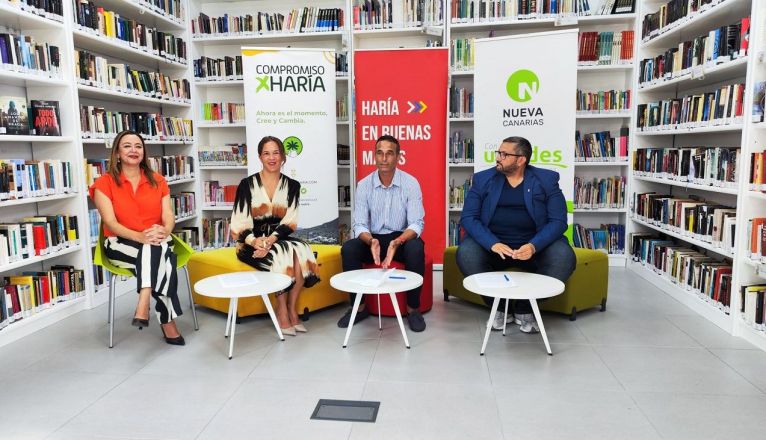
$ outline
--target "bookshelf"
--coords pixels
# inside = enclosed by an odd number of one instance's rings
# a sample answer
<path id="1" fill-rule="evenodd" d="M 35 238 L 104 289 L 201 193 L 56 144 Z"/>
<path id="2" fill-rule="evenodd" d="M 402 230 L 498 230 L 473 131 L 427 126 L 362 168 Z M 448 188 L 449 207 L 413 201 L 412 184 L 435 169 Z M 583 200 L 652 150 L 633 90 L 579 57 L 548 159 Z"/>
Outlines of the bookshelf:
<path id="1" fill-rule="evenodd" d="M 448 10 L 447 38 L 450 42 L 451 60 L 456 59 L 457 47 L 456 40 L 462 40 L 492 36 L 504 36 L 578 26 L 580 32 L 618 32 L 636 29 L 637 14 L 633 13 L 611 15 L 585 15 L 577 16 L 569 14 L 538 18 L 500 17 L 488 19 L 472 18 L 461 18 L 457 12 Z M 586 91 L 609 90 L 631 90 L 635 67 L 635 56 L 628 60 L 616 60 L 610 64 L 581 62 L 578 66 L 578 89 Z M 609 131 L 616 139 L 622 127 L 631 127 L 632 111 L 608 111 L 604 112 L 577 112 L 577 129 L 582 133 Z M 628 160 L 574 162 L 577 178 L 600 179 L 618 176 L 626 180 L 628 169 Z M 576 209 L 573 213 L 575 223 L 590 227 L 598 227 L 602 224 L 612 224 L 627 225 L 627 208 L 602 208 L 598 209 Z M 461 139 L 473 139 L 473 115 L 458 112 L 448 114 L 448 139 L 456 139 L 459 132 Z M 451 159 L 448 152 L 447 188 L 462 186 L 474 172 L 473 163 L 456 163 L 457 158 Z M 457 64 L 450 67 L 450 86 L 472 92 L 474 72 L 470 63 Z M 446 206 L 448 210 L 447 243 L 454 244 L 455 228 L 461 213 L 460 205 L 450 204 L 450 197 L 448 193 Z M 625 266 L 626 254 L 609 254 L 609 263 L 613 266 Z M 591 12 L 595 14 L 600 10 L 603 1 L 591 1 Z"/>
<path id="2" fill-rule="evenodd" d="M 68 110 L 75 108 L 71 58 L 71 44 L 66 32 L 68 28 L 68 6 L 64 5 L 64 14 L 59 16 L 36 13 L 25 5 L 1 0 L 0 5 L 0 25 L 12 34 L 29 36 L 38 44 L 48 44 L 58 48 L 60 62 L 58 70 L 28 69 L 0 63 L 0 97 L 15 99 L 17 105 L 25 101 L 27 116 L 31 118 L 31 100 L 58 101 L 60 136 L 36 136 L 32 134 L 0 134 L 0 161 L 15 159 L 30 161 L 58 160 L 70 163 L 71 179 L 68 192 L 59 192 L 62 188 L 57 186 L 54 194 L 30 193 L 20 198 L 10 197 L 0 201 L 0 223 L 18 223 L 22 218 L 61 215 L 76 217 L 79 239 L 39 252 L 35 252 L 0 267 L 0 278 L 19 275 L 28 271 L 49 271 L 53 265 L 66 265 L 84 271 L 82 292 L 62 302 L 50 301 L 47 306 L 14 321 L 0 331 L 0 346 L 7 344 L 88 307 L 91 299 L 86 293 L 93 290 L 90 275 L 90 259 L 86 244 L 87 216 L 84 212 L 81 172 L 83 156 L 78 142 L 79 134 L 76 123 L 75 113 Z M 2 100 L 3 111 L 9 111 Z"/>
<path id="3" fill-rule="evenodd" d="M 747 53 L 723 54 L 693 66 L 679 66 L 658 78 L 642 77 L 642 65 L 637 69 L 634 82 L 636 108 L 631 143 L 631 157 L 649 148 L 658 149 L 671 160 L 677 154 L 684 159 L 684 150 L 694 149 L 689 157 L 693 162 L 697 156 L 707 158 L 718 146 L 737 153 L 735 176 L 720 178 L 728 163 L 728 159 L 718 167 L 718 177 L 695 179 L 677 176 L 673 168 L 650 172 L 634 170 L 634 164 L 630 165 L 631 206 L 629 212 L 631 235 L 651 233 L 674 242 L 679 248 L 691 250 L 705 256 L 693 261 L 693 265 L 723 263 L 717 267 L 732 266 L 730 299 L 723 296 L 713 299 L 718 291 L 714 285 L 710 292 L 700 292 L 674 279 L 668 271 L 660 270 L 642 258 L 631 258 L 628 268 L 727 332 L 743 337 L 766 350 L 766 333 L 747 326 L 739 311 L 741 304 L 740 291 L 743 286 L 761 282 L 759 263 L 751 262 L 746 248 L 748 219 L 766 214 L 766 199 L 748 191 L 750 152 L 762 150 L 759 131 L 751 116 L 754 81 L 766 79 L 766 71 L 758 59 L 764 47 L 762 23 L 764 12 L 763 2 L 746 0 L 725 0 L 711 3 L 664 28 L 651 30 L 646 38 L 641 34 L 645 16 L 657 12 L 666 1 L 647 0 L 641 3 L 636 31 L 639 42 L 636 63 L 655 58 L 667 51 L 724 26 L 727 33 L 745 17 L 750 17 L 750 38 Z M 650 192 L 706 205 L 715 205 L 735 209 L 735 239 L 731 244 L 687 231 L 661 219 L 639 215 L 636 211 L 640 194 Z M 732 84 L 744 84 L 743 115 L 729 114 L 704 122 L 693 122 L 647 128 L 643 131 L 637 128 L 642 119 L 640 105 L 714 92 Z M 692 167 L 695 173 L 705 170 L 700 164 Z M 686 251 L 668 250 L 680 258 Z"/>

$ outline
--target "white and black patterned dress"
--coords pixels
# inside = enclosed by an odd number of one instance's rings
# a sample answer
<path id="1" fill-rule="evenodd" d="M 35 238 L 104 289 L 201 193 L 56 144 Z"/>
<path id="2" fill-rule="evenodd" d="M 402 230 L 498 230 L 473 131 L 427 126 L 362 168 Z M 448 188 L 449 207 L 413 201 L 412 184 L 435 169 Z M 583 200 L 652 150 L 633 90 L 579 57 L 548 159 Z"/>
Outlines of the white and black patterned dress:
<path id="1" fill-rule="evenodd" d="M 300 183 L 282 174 L 271 201 L 258 173 L 242 179 L 238 187 L 231 218 L 231 233 L 237 239 L 236 254 L 239 260 L 259 270 L 285 274 L 294 280 L 293 255 L 297 255 L 305 282 L 305 287 L 310 287 L 320 281 L 318 277 L 318 268 L 315 257 L 308 243 L 290 235 L 297 229 L 300 188 Z M 255 248 L 245 243 L 250 235 L 257 238 L 273 235 L 279 238 L 263 258 L 254 257 Z"/>

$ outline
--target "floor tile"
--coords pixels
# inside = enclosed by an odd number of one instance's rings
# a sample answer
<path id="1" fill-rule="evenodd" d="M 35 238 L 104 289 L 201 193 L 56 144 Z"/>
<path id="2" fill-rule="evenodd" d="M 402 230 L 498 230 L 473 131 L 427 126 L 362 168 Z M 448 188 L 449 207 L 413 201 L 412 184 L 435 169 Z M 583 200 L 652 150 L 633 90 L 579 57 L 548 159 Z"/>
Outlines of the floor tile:
<path id="1" fill-rule="evenodd" d="M 759 350 L 743 350 L 721 349 L 712 349 L 712 353 L 754 385 L 759 388 L 762 392 L 766 393 L 766 352 Z"/>
<path id="2" fill-rule="evenodd" d="M 682 315 L 668 315 L 666 317 L 669 321 L 687 334 L 704 347 L 714 349 L 718 348 L 743 349 L 753 350 L 758 348 L 741 338 L 733 336 L 717 326 L 713 325 L 703 317 L 696 315 L 692 316 Z"/>
<path id="3" fill-rule="evenodd" d="M 761 394 L 759 390 L 731 368 L 705 349 L 611 346 L 595 346 L 594 348 L 617 379 L 629 392 L 651 392 L 750 395 Z"/>
<path id="4" fill-rule="evenodd" d="M 369 381 L 366 386 L 361 400 L 380 401 L 380 407 L 376 423 L 353 423 L 350 439 L 495 439 L 502 438 L 501 425 L 498 415 L 493 390 L 489 385 L 466 384 L 385 382 Z"/>
<path id="5" fill-rule="evenodd" d="M 240 438 L 267 439 L 346 439 L 350 433 L 352 423 L 335 421 L 311 420 L 310 418 L 319 399 L 360 400 L 364 382 L 342 381 L 338 382 L 305 380 L 253 379 L 247 381 L 226 404 L 206 427 L 198 439 L 236 439 Z"/>

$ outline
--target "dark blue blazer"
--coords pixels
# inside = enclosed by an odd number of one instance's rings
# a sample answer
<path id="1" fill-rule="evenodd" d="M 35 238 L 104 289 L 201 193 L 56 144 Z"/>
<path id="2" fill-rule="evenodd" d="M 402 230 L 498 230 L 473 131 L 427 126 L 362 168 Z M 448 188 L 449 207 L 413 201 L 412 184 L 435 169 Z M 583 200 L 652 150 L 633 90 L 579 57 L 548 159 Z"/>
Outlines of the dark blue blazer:
<path id="1" fill-rule="evenodd" d="M 525 169 L 523 184 L 524 198 L 527 210 L 536 225 L 536 234 L 530 241 L 538 252 L 560 238 L 566 239 L 563 235 L 568 226 L 566 200 L 558 184 L 560 176 L 557 172 L 528 165 Z M 506 178 L 504 174 L 492 168 L 474 174 L 471 188 L 466 196 L 461 218 L 461 225 L 469 235 L 487 250 L 500 241 L 488 227 L 496 209 Z"/>

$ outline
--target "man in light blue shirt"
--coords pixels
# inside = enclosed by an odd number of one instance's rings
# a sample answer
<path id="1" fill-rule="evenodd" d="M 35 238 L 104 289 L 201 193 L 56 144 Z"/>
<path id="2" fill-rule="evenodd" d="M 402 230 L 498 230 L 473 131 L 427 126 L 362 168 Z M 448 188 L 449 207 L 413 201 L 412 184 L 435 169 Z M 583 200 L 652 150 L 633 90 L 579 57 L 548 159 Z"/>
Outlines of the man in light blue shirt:
<path id="1" fill-rule="evenodd" d="M 393 259 L 405 264 L 405 269 L 423 275 L 425 270 L 424 243 L 420 237 L 424 227 L 424 210 L 420 185 L 413 176 L 397 168 L 400 152 L 400 146 L 397 139 L 386 134 L 376 140 L 375 159 L 377 170 L 367 176 L 357 184 L 353 214 L 353 230 L 354 238 L 344 243 L 342 249 L 343 271 L 360 270 L 364 263 L 375 263 L 387 269 Z M 421 287 L 407 292 L 408 323 L 412 331 L 419 332 L 425 330 L 426 324 L 419 310 Z M 366 310 L 363 300 L 355 318 L 354 324 L 368 317 L 370 313 Z M 338 326 L 342 328 L 348 327 L 352 312 L 350 308 L 338 322 Z M 355 300 L 355 294 L 350 293 L 352 307 Z"/>

